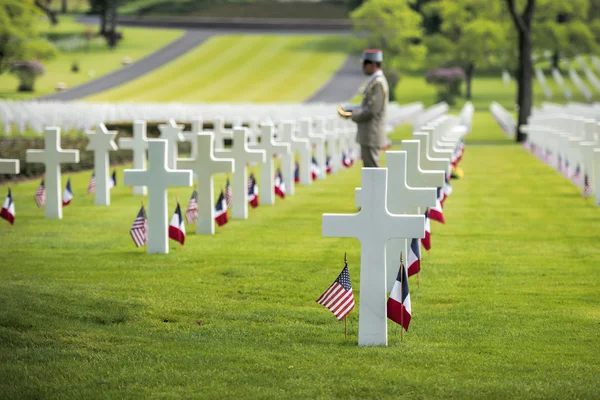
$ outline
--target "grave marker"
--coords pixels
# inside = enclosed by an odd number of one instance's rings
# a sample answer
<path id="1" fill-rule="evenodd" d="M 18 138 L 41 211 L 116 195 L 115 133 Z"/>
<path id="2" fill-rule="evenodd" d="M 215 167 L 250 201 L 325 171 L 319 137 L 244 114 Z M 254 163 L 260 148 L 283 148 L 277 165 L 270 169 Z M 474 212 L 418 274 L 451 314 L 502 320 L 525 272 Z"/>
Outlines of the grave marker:
<path id="1" fill-rule="evenodd" d="M 423 238 L 425 226 L 424 216 L 392 215 L 387 208 L 387 168 L 362 168 L 361 173 L 361 210 L 356 214 L 323 214 L 322 219 L 322 233 L 324 237 L 334 237 L 357 238 L 361 245 L 360 302 L 358 342 L 360 346 L 387 346 L 387 281 L 385 248 L 388 240 L 394 238 Z M 394 270 L 398 269 L 399 262 L 391 266 Z"/>
<path id="2" fill-rule="evenodd" d="M 387 201 L 388 211 L 393 214 L 421 214 L 420 208 L 432 207 L 436 206 L 437 191 L 435 187 L 422 188 L 412 187 L 407 184 L 407 155 L 405 151 L 386 151 L 386 168 L 388 169 L 387 184 L 388 188 Z M 386 265 L 394 265 L 399 259 L 401 251 L 406 257 L 410 239 L 391 239 L 387 242 L 386 251 Z M 388 267 L 387 272 L 387 290 L 390 292 L 395 282 L 398 271 Z M 355 203 L 357 207 L 361 207 L 361 196 L 362 192 L 361 188 L 355 188 Z"/>
<path id="3" fill-rule="evenodd" d="M 176 169 L 176 162 L 178 155 L 178 142 L 184 141 L 184 136 L 183 138 L 182 132 L 184 128 L 184 125 L 178 125 L 173 119 L 169 119 L 168 124 L 160 124 L 158 127 L 160 131 L 160 139 L 167 141 L 167 153 L 168 157 L 167 162 L 169 169 L 174 170 Z"/>
<path id="4" fill-rule="evenodd" d="M 117 131 L 108 131 L 104 123 L 99 123 L 95 131 L 87 132 L 89 140 L 86 150 L 91 150 L 94 154 L 94 173 L 95 179 L 94 202 L 97 205 L 110 205 L 109 169 L 110 165 L 109 158 L 109 151 L 116 151 L 118 148 L 114 140 L 117 135 Z"/>
<path id="5" fill-rule="evenodd" d="M 177 165 L 178 169 L 192 170 L 197 177 L 197 187 L 199 188 L 197 198 L 198 218 L 196 224 L 196 234 L 209 234 L 213 235 L 215 232 L 215 218 L 214 220 L 215 209 L 213 205 L 214 195 L 214 188 L 213 175 L 217 173 L 234 173 L 234 159 L 219 159 L 214 156 L 214 133 L 210 132 L 204 132 L 202 133 L 196 133 L 197 138 L 194 141 L 197 147 L 195 151 L 197 155 L 195 159 L 177 159 Z"/>
<path id="6" fill-rule="evenodd" d="M 312 129 L 312 120 L 309 118 L 305 118 L 300 120 L 299 132 L 300 138 L 308 138 L 311 148 L 315 148 L 315 158 L 322 173 L 316 178 L 322 180 L 326 178 L 326 164 L 325 141 L 325 136 L 320 134 L 314 133 Z"/>
<path id="7" fill-rule="evenodd" d="M 261 179 L 260 183 L 263 189 L 262 192 L 261 203 L 271 205 L 275 204 L 274 181 L 274 155 L 279 154 L 285 156 L 290 156 L 290 145 L 286 143 L 277 143 L 274 139 L 274 126 L 270 124 L 264 124 L 261 128 L 261 141 L 255 148 L 263 150 L 266 156 L 261 167 Z M 289 182 L 285 182 L 286 186 Z"/>
<path id="8" fill-rule="evenodd" d="M 79 163 L 79 150 L 62 150 L 60 142 L 60 128 L 56 127 L 47 127 L 45 133 L 45 148 L 42 150 L 27 150 L 26 155 L 26 161 L 30 163 L 43 163 L 45 166 L 45 176 L 44 180 L 46 195 L 45 214 L 46 218 L 53 218 L 62 219 L 62 201 L 61 174 L 60 165 L 63 163 Z"/>
<path id="9" fill-rule="evenodd" d="M 148 148 L 147 129 L 146 121 L 140 120 L 135 120 L 133 126 L 133 138 L 119 138 L 119 145 L 121 149 L 129 149 L 133 151 L 133 169 L 142 170 L 146 168 L 146 152 Z M 133 194 L 145 196 L 147 192 L 147 188 L 144 186 L 133 186 Z"/>
<path id="10" fill-rule="evenodd" d="M 192 172 L 188 170 L 178 171 L 168 167 L 168 141 L 163 139 L 151 139 L 149 143 L 149 163 L 148 168 L 143 170 L 135 169 L 128 169 L 124 171 L 124 184 L 128 186 L 146 186 L 148 190 L 148 230 L 147 253 L 153 253 L 168 254 L 169 250 L 168 235 L 169 218 L 168 209 L 168 187 L 179 186 L 192 186 Z"/>
<path id="11" fill-rule="evenodd" d="M 310 144 L 308 138 L 299 138 L 295 136 L 294 129 L 295 123 L 292 121 L 284 121 L 281 126 L 280 139 L 283 142 L 290 143 L 291 150 L 296 152 L 300 155 L 299 166 L 299 173 L 300 183 L 303 185 L 308 185 L 312 184 L 311 173 L 311 165 L 312 161 Z M 294 186 L 292 184 L 290 194 L 293 194 L 294 190 Z M 292 165 L 292 179 L 293 181 L 294 166 Z M 293 156 L 292 158 L 292 164 L 293 164 Z"/>
<path id="12" fill-rule="evenodd" d="M 239 127 L 233 130 L 233 143 L 230 151 L 224 150 L 215 150 L 215 154 L 216 158 L 234 159 L 234 170 L 232 180 L 232 218 L 241 219 L 248 219 L 248 188 L 247 163 L 254 162 L 265 162 L 266 155 L 264 150 L 249 149 L 247 141 L 248 137 L 248 129 Z"/>

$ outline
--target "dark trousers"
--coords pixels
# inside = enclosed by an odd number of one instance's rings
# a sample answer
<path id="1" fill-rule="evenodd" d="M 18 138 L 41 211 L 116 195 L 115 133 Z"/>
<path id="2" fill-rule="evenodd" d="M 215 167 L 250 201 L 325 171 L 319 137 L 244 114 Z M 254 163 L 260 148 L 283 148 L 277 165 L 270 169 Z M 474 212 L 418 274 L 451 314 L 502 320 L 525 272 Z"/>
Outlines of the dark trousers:
<path id="1" fill-rule="evenodd" d="M 376 168 L 380 167 L 380 163 L 379 148 L 375 147 L 361 145 L 361 156 L 363 163 L 363 167 L 368 168 Z"/>

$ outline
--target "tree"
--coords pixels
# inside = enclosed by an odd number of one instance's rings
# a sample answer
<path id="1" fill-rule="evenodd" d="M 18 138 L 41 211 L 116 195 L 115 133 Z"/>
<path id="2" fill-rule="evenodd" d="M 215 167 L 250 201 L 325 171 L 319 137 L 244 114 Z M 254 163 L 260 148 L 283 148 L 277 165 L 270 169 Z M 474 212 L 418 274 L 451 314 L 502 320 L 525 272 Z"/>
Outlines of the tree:
<path id="1" fill-rule="evenodd" d="M 400 67 L 412 62 L 420 62 L 426 54 L 426 49 L 422 42 L 423 33 L 421 25 L 422 17 L 410 7 L 415 4 L 415 0 L 369 0 L 351 13 L 354 28 L 359 37 L 356 43 L 357 49 L 374 48 L 382 49 L 384 56 L 383 70 L 390 83 L 390 100 L 394 99 L 393 94 L 395 85 L 398 81 L 397 75 Z"/>
<path id="2" fill-rule="evenodd" d="M 42 11 L 43 11 L 50 20 L 52 24 L 53 25 L 54 25 L 58 24 L 58 20 L 54 11 L 52 11 L 49 7 L 40 0 L 35 0 L 35 5 Z"/>
<path id="3" fill-rule="evenodd" d="M 441 63 L 460 67 L 466 72 L 466 99 L 472 99 L 472 80 L 477 66 L 487 67 L 499 64 L 501 49 L 506 43 L 504 29 L 501 16 L 502 11 L 500 3 L 478 0 L 438 0 L 425 5 L 423 12 L 430 17 L 437 14 L 441 20 L 440 33 L 426 37 L 425 42 L 428 46 L 429 64 Z"/>
<path id="4" fill-rule="evenodd" d="M 118 8 L 121 0 L 90 0 L 91 13 L 100 15 L 100 29 L 99 34 L 105 37 L 110 47 L 114 47 L 122 36 L 116 31 L 116 27 L 118 12 Z"/>
<path id="5" fill-rule="evenodd" d="M 14 62 L 25 60 L 39 60 L 48 59 L 52 57 L 56 54 L 56 50 L 51 43 L 41 38 L 37 29 L 40 17 L 44 15 L 35 4 L 34 0 L 3 0 L 0 4 L 0 74 L 6 72 Z"/>
<path id="6" fill-rule="evenodd" d="M 518 84 L 518 91 L 517 102 L 519 107 L 518 122 L 518 128 L 515 140 L 519 143 L 524 141 L 526 136 L 521 130 L 521 126 L 527 124 L 527 120 L 530 115 L 533 101 L 533 79 L 532 44 L 532 23 L 536 4 L 536 0 L 527 0 L 523 11 L 520 12 L 514 0 L 506 0 L 506 4 L 513 21 L 515 29 L 518 33 L 518 64 L 516 76 Z"/>
<path id="7" fill-rule="evenodd" d="M 581 53 L 594 52 L 597 42 L 587 18 L 590 11 L 590 0 L 571 0 L 567 1 L 553 0 L 539 0 L 537 4 L 533 24 L 533 48 L 552 52 L 552 66 L 558 69 L 561 56 L 569 58 Z"/>

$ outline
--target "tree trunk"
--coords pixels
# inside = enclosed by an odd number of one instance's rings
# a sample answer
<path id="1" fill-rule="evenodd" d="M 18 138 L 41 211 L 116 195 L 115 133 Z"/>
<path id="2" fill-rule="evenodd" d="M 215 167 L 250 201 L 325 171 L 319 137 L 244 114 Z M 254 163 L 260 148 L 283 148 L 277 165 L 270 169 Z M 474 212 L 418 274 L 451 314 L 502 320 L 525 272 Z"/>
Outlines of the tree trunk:
<path id="1" fill-rule="evenodd" d="M 556 49 L 553 54 L 552 59 L 552 67 L 556 69 L 560 70 L 559 65 L 560 58 L 560 54 L 558 49 Z"/>
<path id="2" fill-rule="evenodd" d="M 530 115 L 533 102 L 533 68 L 531 56 L 532 54 L 532 44 L 530 32 L 519 32 L 519 48 L 518 91 L 518 101 L 519 107 L 518 122 L 518 126 L 522 126 L 527 124 L 527 120 Z M 526 140 L 526 135 L 522 133 L 519 128 L 515 139 L 520 143 Z"/>
<path id="3" fill-rule="evenodd" d="M 106 29 L 107 23 L 107 8 L 103 6 L 101 10 L 100 11 L 100 30 L 99 34 L 101 35 L 105 35 L 107 31 Z"/>
<path id="4" fill-rule="evenodd" d="M 465 96 L 467 100 L 471 100 L 472 98 L 472 80 L 474 73 L 475 67 L 473 63 L 470 63 L 467 67 L 465 72 L 466 74 L 466 96 Z"/>
<path id="5" fill-rule="evenodd" d="M 68 4 L 67 0 L 62 0 L 62 4 L 61 11 L 64 15 L 65 14 L 68 12 Z"/>
<path id="6" fill-rule="evenodd" d="M 47 5 L 43 4 L 40 0 L 35 0 L 35 5 L 40 9 L 48 16 L 50 20 L 52 25 L 54 25 L 58 24 L 58 20 L 55 14 Z"/>

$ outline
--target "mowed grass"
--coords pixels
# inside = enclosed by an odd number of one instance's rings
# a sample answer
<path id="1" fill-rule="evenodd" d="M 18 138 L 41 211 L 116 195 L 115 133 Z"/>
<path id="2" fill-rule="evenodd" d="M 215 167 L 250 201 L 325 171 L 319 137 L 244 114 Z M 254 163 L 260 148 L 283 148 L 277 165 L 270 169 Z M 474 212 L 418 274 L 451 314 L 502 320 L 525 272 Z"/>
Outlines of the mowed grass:
<path id="1" fill-rule="evenodd" d="M 98 94 L 85 99 L 90 101 L 141 102 L 242 102 L 299 101 L 308 97 L 318 90 L 335 72 L 343 63 L 347 56 L 345 42 L 335 36 L 289 35 L 225 35 L 212 38 L 192 51 L 153 72 L 122 86 Z"/>
<path id="2" fill-rule="evenodd" d="M 600 363 L 599 312 L 600 280 L 596 269 L 600 262 L 599 231 L 600 214 L 592 199 L 583 200 L 575 187 L 517 145 L 507 142 L 495 145 L 468 145 L 462 165 L 466 178 L 452 182 L 454 190 L 445 207 L 446 226 L 433 222 L 432 251 L 423 255 L 420 289 L 412 277 L 410 282 L 413 316 L 409 331 L 401 343 L 398 325 L 389 322 L 389 348 L 358 348 L 357 343 L 358 307 L 349 315 L 349 338 L 344 340 L 344 325 L 315 301 L 340 273 L 346 251 L 356 299 L 360 304 L 360 247 L 355 239 L 321 238 L 322 212 L 354 213 L 354 188 L 360 185 L 360 168 L 354 167 L 308 187 L 297 187 L 297 195 L 251 210 L 249 220 L 233 220 L 211 236 L 196 236 L 191 225 L 183 248 L 172 241 L 170 255 L 149 255 L 134 246 L 128 233 L 142 200 L 120 184 L 113 190 L 111 207 L 97 207 L 85 192 L 91 171 L 71 175 L 75 197 L 60 220 L 46 220 L 32 199 L 39 180 L 11 185 L 17 210 L 16 225 L 0 224 L 0 241 L 4 250 L 0 278 L 0 398 L 129 398 L 133 397 L 270 398 L 597 398 Z M 476 112 L 473 133 L 495 141 L 504 137 L 488 113 Z M 169 213 L 174 211 L 177 195 L 184 210 L 192 188 L 177 188 L 169 191 Z M 223 187 L 225 176 L 216 176 L 216 188 Z"/>
<path id="3" fill-rule="evenodd" d="M 123 67 L 122 62 L 127 56 L 133 62 L 137 61 L 167 45 L 182 36 L 185 31 L 179 30 L 148 28 L 129 28 L 119 27 L 119 31 L 123 33 L 124 38 L 115 49 L 110 49 L 103 38 L 92 38 L 88 48 L 85 44 L 77 49 L 65 51 L 61 50 L 56 57 L 51 60 L 43 62 L 46 72 L 35 81 L 35 91 L 27 93 L 17 92 L 19 81 L 13 74 L 5 73 L 0 80 L 0 98 L 21 99 L 28 99 L 43 96 L 55 92 L 58 82 L 64 82 L 70 88 L 100 77 Z M 99 28 L 77 23 L 74 17 L 61 15 L 59 25 L 51 26 L 49 22 L 43 22 L 40 28 L 43 34 L 64 40 L 70 37 L 82 36 L 88 28 L 95 33 Z M 76 73 L 71 72 L 71 66 L 73 62 L 78 63 L 80 70 Z"/>

